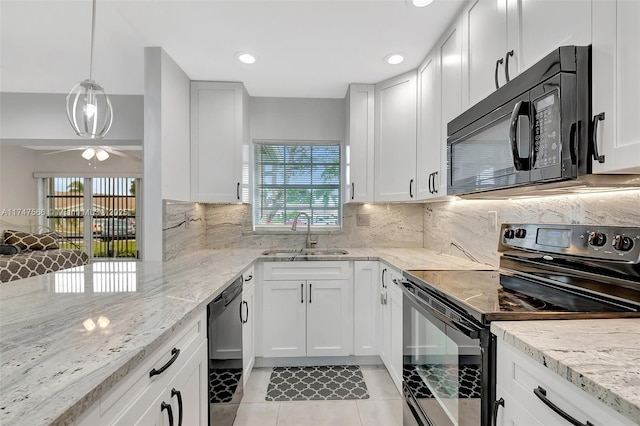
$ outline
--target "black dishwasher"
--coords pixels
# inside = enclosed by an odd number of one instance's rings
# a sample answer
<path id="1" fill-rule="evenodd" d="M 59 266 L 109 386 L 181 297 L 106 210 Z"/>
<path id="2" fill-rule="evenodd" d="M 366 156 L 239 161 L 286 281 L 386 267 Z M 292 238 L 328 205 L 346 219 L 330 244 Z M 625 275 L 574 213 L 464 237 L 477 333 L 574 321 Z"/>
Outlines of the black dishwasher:
<path id="1" fill-rule="evenodd" d="M 208 372 L 209 424 L 213 426 L 232 426 L 243 394 L 243 383 L 242 374 L 243 370 L 242 349 L 242 324 L 246 321 L 247 309 L 243 310 L 247 303 L 242 303 L 242 288 L 243 280 L 242 276 L 236 280 L 207 306 L 208 323 Z"/>

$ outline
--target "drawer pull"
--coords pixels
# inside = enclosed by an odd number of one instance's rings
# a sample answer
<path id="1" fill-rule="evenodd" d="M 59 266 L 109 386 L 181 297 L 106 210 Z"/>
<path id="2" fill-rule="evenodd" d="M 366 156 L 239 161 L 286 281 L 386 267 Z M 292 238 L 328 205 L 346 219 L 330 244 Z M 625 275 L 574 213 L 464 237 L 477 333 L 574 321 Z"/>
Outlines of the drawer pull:
<path id="1" fill-rule="evenodd" d="M 573 425 L 578 426 L 595 426 L 590 422 L 586 420 L 586 423 L 582 423 L 571 416 L 563 410 L 548 399 L 546 395 L 546 390 L 539 386 L 533 390 L 534 394 L 546 405 L 552 410 Z"/>
<path id="2" fill-rule="evenodd" d="M 248 275 L 248 277 L 244 279 L 244 282 L 248 282 L 252 280 L 253 279 L 253 275 Z"/>
<path id="3" fill-rule="evenodd" d="M 172 358 L 163 366 L 159 369 L 156 370 L 155 368 L 151 370 L 149 376 L 152 377 L 161 374 L 175 362 L 178 357 L 180 353 L 180 350 L 176 348 L 173 348 L 171 352 L 172 356 Z"/>
<path id="4" fill-rule="evenodd" d="M 167 410 L 168 418 L 169 422 L 169 426 L 173 426 L 173 414 L 171 405 L 163 401 L 161 405 L 161 411 Z"/>
<path id="5" fill-rule="evenodd" d="M 182 401 L 181 392 L 176 390 L 175 388 L 172 388 L 171 393 L 171 397 L 177 396 L 178 404 L 178 426 L 182 426 L 183 418 L 183 405 Z"/>

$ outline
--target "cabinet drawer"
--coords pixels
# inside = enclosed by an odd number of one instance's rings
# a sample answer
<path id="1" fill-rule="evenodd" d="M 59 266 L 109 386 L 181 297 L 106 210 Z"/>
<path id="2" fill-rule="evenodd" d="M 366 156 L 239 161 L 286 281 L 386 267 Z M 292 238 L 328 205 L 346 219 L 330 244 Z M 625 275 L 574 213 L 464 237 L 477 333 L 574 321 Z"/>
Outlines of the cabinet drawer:
<path id="1" fill-rule="evenodd" d="M 206 314 L 204 310 L 174 333 L 173 337 L 152 353 L 151 357 L 126 375 L 123 380 L 106 393 L 100 400 L 100 416 L 107 420 L 114 419 L 134 401 L 151 387 L 162 389 L 179 370 L 181 365 L 188 360 L 206 338 Z M 180 353 L 172 364 L 163 372 L 151 377 L 150 372 L 154 369 L 158 370 L 169 363 L 174 356 L 172 352 L 173 348 L 179 349 Z"/>
<path id="2" fill-rule="evenodd" d="M 616 425 L 633 425 L 634 423 L 594 397 L 579 388 L 559 375 L 541 365 L 516 349 L 501 341 L 498 347 L 498 359 L 509 360 L 508 372 L 511 383 L 506 385 L 504 390 L 509 393 L 510 399 L 521 405 L 542 424 L 554 424 L 564 422 L 561 416 L 548 407 L 539 397 L 534 394 L 534 390 L 541 388 L 546 392 L 546 397 L 554 404 L 569 415 L 582 423 L 589 421 L 595 426 Z M 505 396 L 505 409 L 510 400 Z M 504 354 L 499 354 L 504 351 L 512 353 Z"/>
<path id="3" fill-rule="evenodd" d="M 265 262 L 263 266 L 263 280 L 289 280 L 330 279 L 349 279 L 351 275 L 350 261 L 310 261 L 308 262 Z"/>

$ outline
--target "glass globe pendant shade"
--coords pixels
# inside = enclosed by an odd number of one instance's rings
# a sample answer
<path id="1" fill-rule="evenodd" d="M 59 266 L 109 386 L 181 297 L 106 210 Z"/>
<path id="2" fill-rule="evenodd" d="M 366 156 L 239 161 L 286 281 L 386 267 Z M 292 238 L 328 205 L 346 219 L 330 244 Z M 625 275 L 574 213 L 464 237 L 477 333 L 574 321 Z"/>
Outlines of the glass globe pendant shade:
<path id="1" fill-rule="evenodd" d="M 67 116 L 76 134 L 82 137 L 93 139 L 100 139 L 104 137 L 110 129 L 113 121 L 113 110 L 112 105 L 108 96 L 100 85 L 93 80 L 88 79 L 78 83 L 67 96 Z"/>

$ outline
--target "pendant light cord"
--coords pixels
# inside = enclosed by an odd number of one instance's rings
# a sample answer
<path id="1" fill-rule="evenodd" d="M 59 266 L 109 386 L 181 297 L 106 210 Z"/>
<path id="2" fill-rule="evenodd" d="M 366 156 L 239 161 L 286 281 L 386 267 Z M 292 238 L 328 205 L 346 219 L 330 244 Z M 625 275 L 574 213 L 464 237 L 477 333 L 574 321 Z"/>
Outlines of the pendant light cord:
<path id="1" fill-rule="evenodd" d="M 90 57 L 90 63 L 89 80 L 92 80 L 92 70 L 93 58 L 94 40 L 95 24 L 96 10 L 95 12 L 96 6 L 96 0 L 93 0 L 92 7 L 92 15 L 91 36 Z"/>

